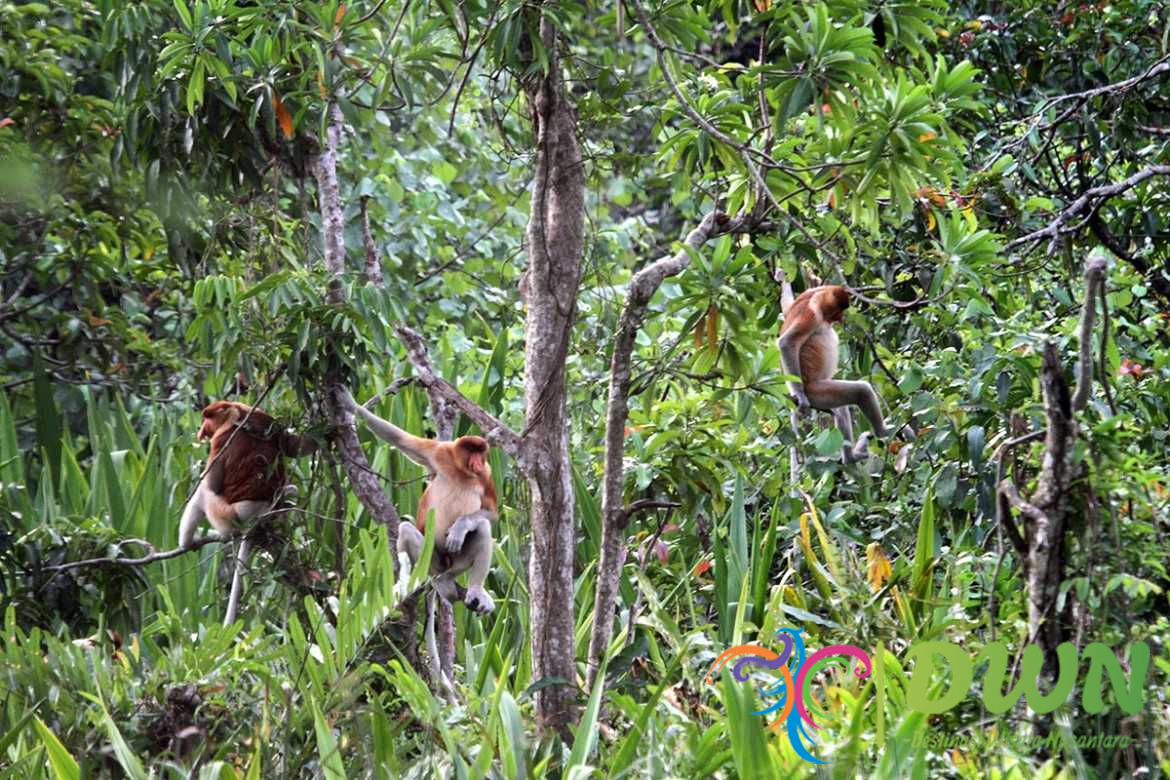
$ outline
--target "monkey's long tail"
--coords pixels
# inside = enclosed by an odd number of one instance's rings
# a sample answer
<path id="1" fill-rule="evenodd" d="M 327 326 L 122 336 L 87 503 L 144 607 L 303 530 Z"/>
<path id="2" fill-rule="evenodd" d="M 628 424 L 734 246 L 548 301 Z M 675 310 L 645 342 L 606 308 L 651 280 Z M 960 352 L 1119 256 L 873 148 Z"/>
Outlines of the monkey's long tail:
<path id="1" fill-rule="evenodd" d="M 224 621 L 224 626 L 228 626 L 235 622 L 237 615 L 242 591 L 243 575 L 250 552 L 250 543 L 246 535 L 240 538 L 234 569 L 227 610 Z"/>
<path id="2" fill-rule="evenodd" d="M 437 610 L 437 594 L 433 587 L 428 590 L 427 599 L 427 619 L 424 634 L 430 669 L 433 678 L 439 682 L 449 702 L 454 703 L 459 699 L 452 683 L 442 668 L 436 640 L 435 627 L 435 618 Z"/>

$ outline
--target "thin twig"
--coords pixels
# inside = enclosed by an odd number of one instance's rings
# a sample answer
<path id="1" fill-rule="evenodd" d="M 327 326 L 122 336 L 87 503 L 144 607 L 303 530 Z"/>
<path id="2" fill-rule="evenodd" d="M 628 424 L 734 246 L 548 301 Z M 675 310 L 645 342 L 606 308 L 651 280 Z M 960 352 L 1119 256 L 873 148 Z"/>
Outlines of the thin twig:
<path id="1" fill-rule="evenodd" d="M 1005 486 L 1010 486 L 1012 494 L 1019 498 L 1014 485 L 1006 476 L 1004 464 L 1008 453 L 1017 446 L 1044 438 L 1045 431 L 1038 430 L 1009 440 L 1000 445 L 991 459 L 996 464 L 997 514 L 997 525 L 1005 530 L 1013 547 L 1022 560 L 1026 560 L 1027 546 L 1005 503 L 1010 497 L 1004 493 Z"/>
<path id="2" fill-rule="evenodd" d="M 676 508 L 682 505 L 678 502 L 652 499 L 639 499 L 624 507 L 620 510 L 619 517 L 619 525 L 624 528 L 633 514 L 650 509 L 671 508 Z"/>
<path id="3" fill-rule="evenodd" d="M 1091 203 L 1109 198 L 1128 191 L 1147 179 L 1160 175 L 1170 175 L 1170 165 L 1156 165 L 1149 166 L 1122 180 L 1109 185 L 1104 185 L 1087 190 L 1077 200 L 1060 212 L 1054 220 L 1045 227 L 1009 242 L 1003 249 L 1008 250 L 1020 245 L 1036 242 L 1046 237 L 1050 238 L 1050 244 L 1056 241 L 1061 233 L 1071 232 L 1064 227 L 1070 219 L 1085 210 Z"/>
<path id="4" fill-rule="evenodd" d="M 125 558 L 114 556 L 102 557 L 69 562 L 53 566 L 46 567 L 47 570 L 61 571 L 84 567 L 106 565 L 141 566 L 163 560 L 171 559 L 199 549 L 207 545 L 215 543 L 224 543 L 232 541 L 232 537 L 220 536 L 204 536 L 193 541 L 190 545 L 160 552 L 156 551 L 152 544 L 144 540 L 136 539 L 127 539 L 118 543 L 114 548 L 118 549 L 127 544 L 140 544 L 152 552 L 139 558 Z"/>

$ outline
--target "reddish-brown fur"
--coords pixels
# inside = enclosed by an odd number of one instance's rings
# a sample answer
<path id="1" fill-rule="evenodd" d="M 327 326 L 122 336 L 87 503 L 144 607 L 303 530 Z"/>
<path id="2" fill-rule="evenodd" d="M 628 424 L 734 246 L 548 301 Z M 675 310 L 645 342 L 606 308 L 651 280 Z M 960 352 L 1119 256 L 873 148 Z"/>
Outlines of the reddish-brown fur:
<path id="1" fill-rule="evenodd" d="M 491 474 L 491 469 L 487 461 L 489 446 L 486 440 L 478 436 L 464 436 L 452 442 L 428 442 L 433 448 L 429 454 L 431 465 L 437 476 L 441 476 L 452 484 L 442 486 L 439 479 L 432 479 L 420 499 L 416 519 L 416 528 L 425 533 L 426 520 L 429 511 L 442 505 L 445 501 L 462 500 L 474 503 L 475 493 L 479 493 L 479 507 L 468 506 L 439 521 L 449 523 L 462 514 L 469 514 L 480 509 L 487 509 L 494 517 L 497 511 L 497 498 Z"/>
<path id="2" fill-rule="evenodd" d="M 843 318 L 845 309 L 849 307 L 849 293 L 844 287 L 833 285 L 811 288 L 795 298 L 784 318 L 780 333 L 781 337 L 790 330 L 796 335 L 810 334 L 823 324 L 840 322 Z M 830 357 L 834 371 L 836 367 L 836 354 L 826 355 L 826 346 L 821 338 L 808 338 L 801 346 L 799 354 L 802 382 L 809 383 L 832 375 L 827 370 Z"/>
<path id="3" fill-rule="evenodd" d="M 203 422 L 197 438 L 211 438 L 209 463 L 222 464 L 222 484 L 217 491 L 228 504 L 247 500 L 270 501 L 284 485 L 286 479 L 282 461 L 284 434 L 271 416 L 262 411 L 237 402 L 217 401 L 203 409 Z M 223 451 L 220 461 L 215 459 Z M 238 425 L 246 419 L 246 425 Z"/>

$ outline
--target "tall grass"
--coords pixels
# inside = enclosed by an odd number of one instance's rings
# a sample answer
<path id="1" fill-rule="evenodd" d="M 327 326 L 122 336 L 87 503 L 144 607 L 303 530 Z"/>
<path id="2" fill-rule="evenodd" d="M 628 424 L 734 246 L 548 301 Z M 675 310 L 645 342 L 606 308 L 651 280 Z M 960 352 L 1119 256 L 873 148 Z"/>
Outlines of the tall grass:
<path id="1" fill-rule="evenodd" d="M 769 640 L 779 626 L 804 625 L 809 646 L 878 640 L 894 646 L 956 625 L 937 595 L 950 578 L 939 569 L 930 497 L 918 522 L 916 541 L 881 594 L 871 591 L 855 548 L 821 515 L 812 498 L 762 500 L 743 476 L 735 477 L 706 551 L 685 535 L 669 536 L 669 558 L 660 561 L 634 529 L 615 641 L 607 658 L 609 690 L 581 691 L 582 719 L 570 744 L 535 733 L 530 710 L 534 681 L 528 634 L 526 491 L 497 452 L 492 456 L 503 505 L 490 588 L 499 596 L 496 614 L 480 620 L 457 608 L 457 675 L 464 700 L 444 706 L 401 655 L 395 605 L 411 584 L 392 575 L 386 535 L 346 493 L 337 507 L 322 462 L 302 460 L 291 471 L 301 505 L 287 523 L 289 553 L 313 566 L 333 594 L 325 604 L 295 595 L 276 578 L 283 562 L 262 556 L 252 564 L 240 622 L 226 629 L 219 624 L 226 595 L 224 553 L 217 546 L 139 569 L 93 568 L 55 576 L 52 563 L 97 555 L 138 554 L 133 538 L 163 549 L 174 545 L 178 515 L 206 455 L 192 438 L 199 422 L 194 411 L 144 405 L 127 409 L 118 401 L 86 392 L 82 410 L 58 410 L 51 394 L 38 398 L 37 440 L 21 441 L 9 402 L 0 397 L 0 502 L 9 530 L 0 659 L 0 778 L 184 777 L 196 766 L 200 777 L 780 777 L 921 776 L 927 766 L 974 778 L 986 765 L 935 755 L 895 753 L 896 738 L 924 726 L 905 706 L 905 675 L 894 653 L 885 654 L 884 745 L 877 744 L 878 704 L 864 681 L 831 678 L 822 691 L 839 715 L 819 731 L 815 750 L 836 763 L 819 770 L 801 759 L 783 735 L 766 731 L 752 687 L 725 679 L 710 687 L 703 679 L 711 659 L 731 643 Z M 590 626 L 599 509 L 582 473 L 575 474 L 581 542 L 577 580 L 578 658 L 583 658 Z M 421 493 L 423 473 L 391 448 L 368 437 L 364 443 L 400 510 L 409 512 Z M 381 403 L 378 413 L 407 429 L 424 429 L 425 396 L 409 390 Z M 344 575 L 336 580 L 332 547 L 338 516 L 345 528 Z M 1035 768 L 1025 757 L 1013 757 L 1005 777 Z M 84 415 L 84 425 L 65 425 L 65 415 Z"/>

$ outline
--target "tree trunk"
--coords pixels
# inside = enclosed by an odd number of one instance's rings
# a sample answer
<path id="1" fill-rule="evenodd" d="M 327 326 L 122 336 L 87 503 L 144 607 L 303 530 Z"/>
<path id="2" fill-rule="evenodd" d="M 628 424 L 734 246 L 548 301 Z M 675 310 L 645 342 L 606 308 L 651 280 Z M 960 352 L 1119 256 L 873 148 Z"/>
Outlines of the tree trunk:
<path id="1" fill-rule="evenodd" d="M 341 281 L 345 271 L 344 212 L 341 201 L 337 164 L 343 118 L 336 102 L 331 102 L 328 109 L 328 120 L 324 147 L 314 160 L 313 168 L 317 181 L 318 198 L 322 221 L 324 266 L 332 277 L 327 297 L 330 302 L 341 303 L 344 297 L 344 288 Z M 379 478 L 371 468 L 357 437 L 352 414 L 338 405 L 326 386 L 323 390 L 325 408 L 334 430 L 334 442 L 351 485 L 366 511 L 377 521 L 385 526 L 391 550 L 396 548 L 397 528 L 400 519 L 395 507 L 383 491 Z"/>
<path id="2" fill-rule="evenodd" d="M 558 680 L 536 691 L 537 720 L 542 730 L 555 730 L 565 736 L 576 717 L 576 683 L 573 592 L 575 535 L 574 500 L 565 399 L 565 365 L 575 313 L 583 249 L 584 213 L 584 173 L 573 108 L 566 99 L 561 78 L 555 26 L 546 17 L 540 20 L 540 36 L 550 64 L 547 74 L 526 84 L 537 152 L 526 241 L 529 263 L 520 287 L 527 304 L 525 400 L 526 414 L 525 458 L 532 499 L 530 514 L 531 544 L 529 579 L 534 680 Z"/>
<path id="3" fill-rule="evenodd" d="M 362 231 L 363 242 L 365 251 L 365 274 L 368 281 L 379 287 L 383 286 L 384 279 L 380 262 L 370 228 L 368 206 L 369 196 L 362 196 L 360 200 L 361 209 Z"/>
<path id="4" fill-rule="evenodd" d="M 343 295 L 340 282 L 345 270 L 344 211 L 342 207 L 337 169 L 338 152 L 343 121 L 339 105 L 334 101 L 330 101 L 327 112 L 326 137 L 324 147 L 317 156 L 313 165 L 318 187 L 318 205 L 321 213 L 324 266 L 332 278 L 328 297 L 332 303 L 341 302 Z"/>
<path id="5" fill-rule="evenodd" d="M 1041 383 L 1046 419 L 1044 451 L 1035 489 L 1027 499 L 1022 497 L 1013 479 L 1000 477 L 999 499 L 1019 512 L 1023 520 L 1023 531 L 1018 530 L 1007 511 L 999 511 L 1010 538 L 1023 562 L 1027 586 L 1029 637 L 1044 651 L 1046 676 L 1054 677 L 1057 667 L 1056 649 L 1064 640 L 1064 632 L 1056 609 L 1065 566 L 1065 551 L 1072 490 L 1084 467 L 1073 459 L 1079 430 L 1074 415 L 1086 406 L 1091 395 L 1093 370 L 1092 347 L 1096 302 L 1103 287 L 1106 265 L 1100 257 L 1088 260 L 1085 272 L 1085 295 L 1079 328 L 1079 357 L 1076 392 L 1072 394 L 1062 368 L 1056 344 L 1049 342 L 1044 345 L 1041 375 Z M 1019 436 L 1014 442 L 1031 438 Z"/>
<path id="6" fill-rule="evenodd" d="M 624 437 L 631 380 L 632 353 L 636 337 L 651 299 L 665 278 L 679 274 L 691 263 L 690 250 L 696 250 L 711 237 L 725 231 L 728 221 L 726 215 L 712 211 L 687 236 L 684 249 L 647 266 L 634 275 L 627 289 L 626 302 L 622 311 L 612 353 L 606 418 L 604 468 L 601 506 L 602 524 L 602 541 L 587 669 L 587 689 L 591 690 L 611 640 L 626 530 L 630 515 L 623 503 L 624 473 Z"/>

